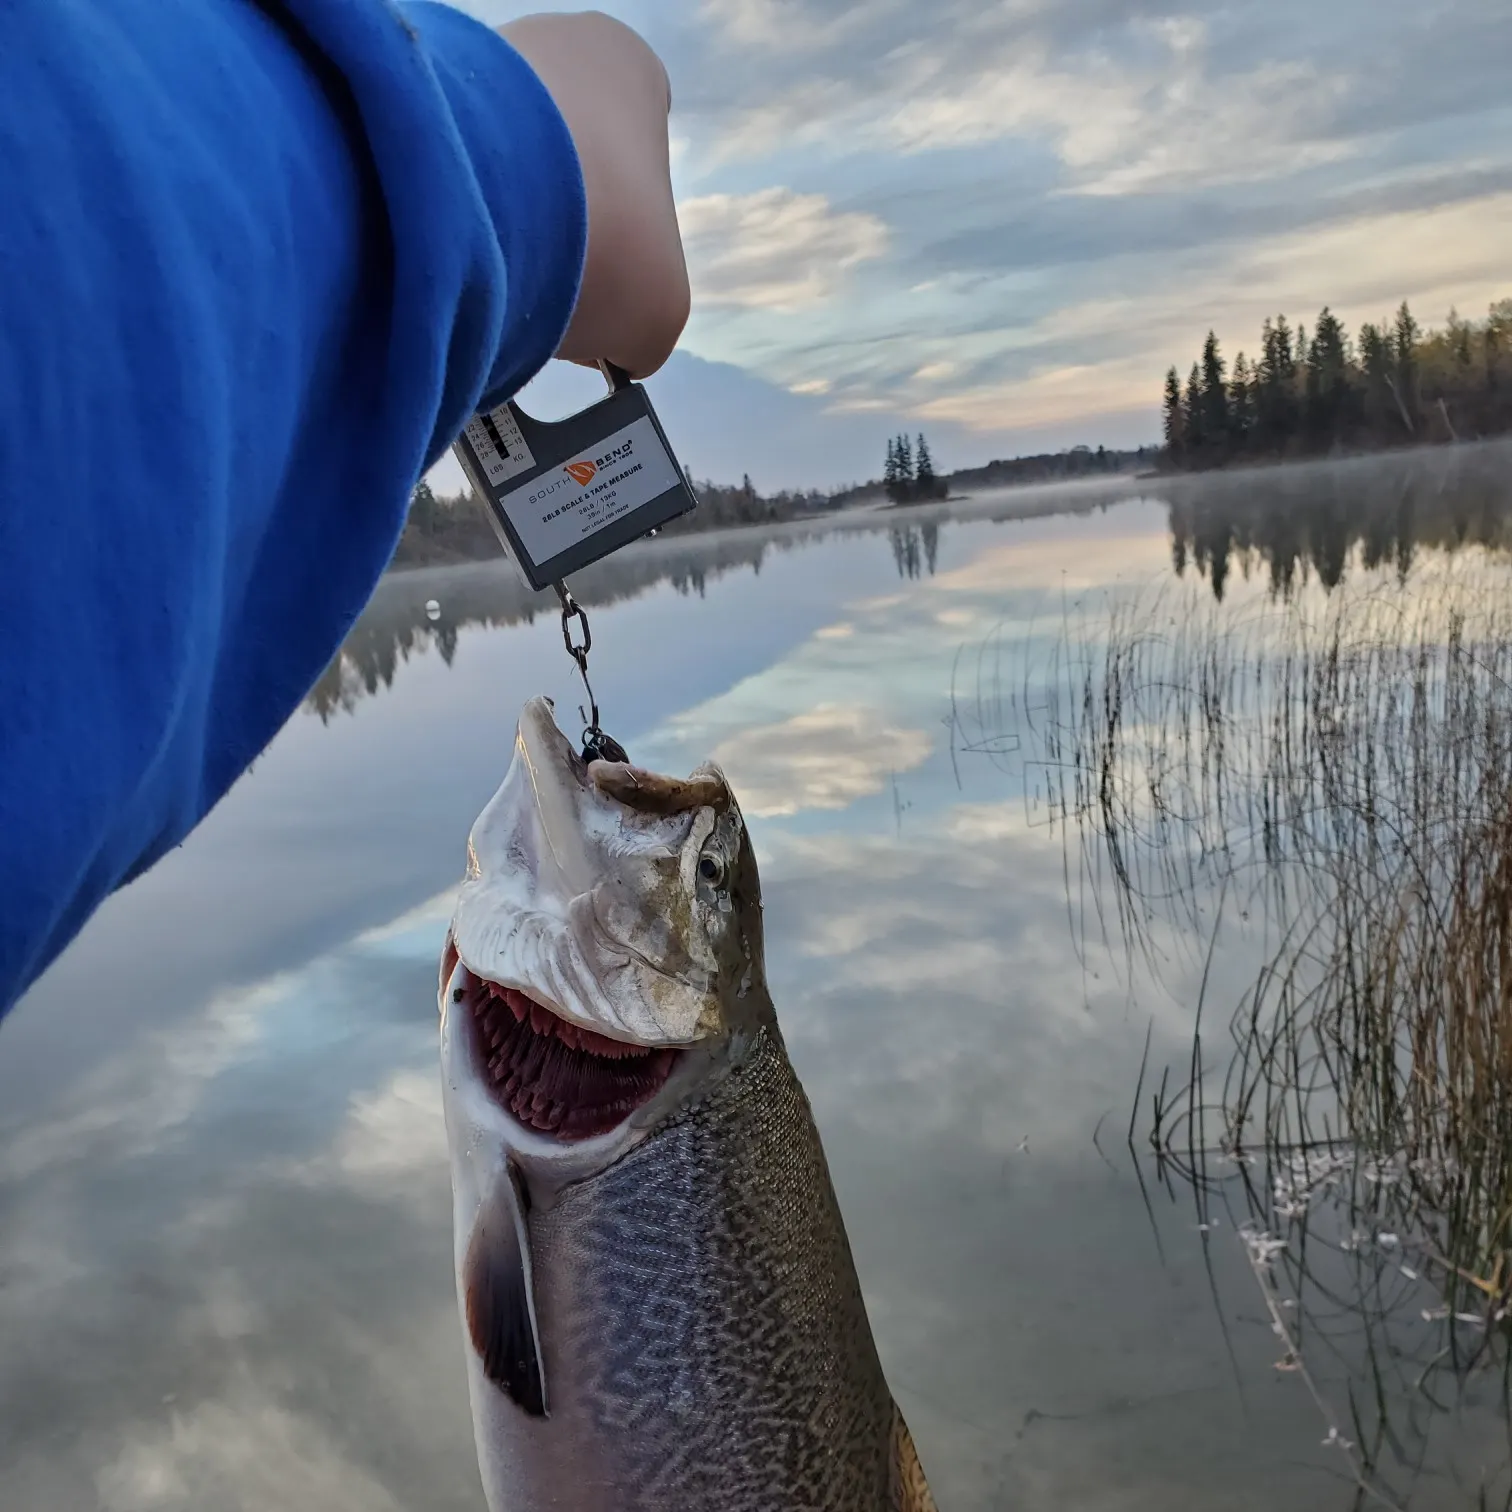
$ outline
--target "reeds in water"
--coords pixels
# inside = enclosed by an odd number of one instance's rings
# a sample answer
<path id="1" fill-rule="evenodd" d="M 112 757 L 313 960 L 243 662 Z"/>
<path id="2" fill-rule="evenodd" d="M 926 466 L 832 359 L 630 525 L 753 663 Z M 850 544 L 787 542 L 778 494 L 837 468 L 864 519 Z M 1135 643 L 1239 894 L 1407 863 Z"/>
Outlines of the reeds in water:
<path id="1" fill-rule="evenodd" d="M 1190 1060 L 1173 1080 L 1142 1076 L 1130 1138 L 1192 1184 L 1200 1206 L 1239 1194 L 1246 1248 L 1282 1339 L 1280 1367 L 1302 1369 L 1307 1286 L 1335 1311 L 1352 1288 L 1355 1319 L 1374 1306 L 1364 1338 L 1391 1308 L 1414 1323 L 1413 1343 L 1397 1332 L 1376 1363 L 1421 1395 L 1435 1372 L 1495 1364 L 1505 1392 L 1512 1283 L 1512 572 L 1463 562 L 1416 570 L 1407 580 L 1218 604 L 1179 584 L 1066 614 L 1049 659 L 1006 700 L 996 683 L 956 712 L 962 749 L 1003 750 L 1004 709 L 1067 845 L 1068 863 L 1095 904 L 1076 916 L 1127 952 L 1130 966 L 1169 977 L 1185 951 L 1184 980 L 1199 980 Z M 1377 1376 L 1375 1409 L 1362 1413 L 1352 1385 L 1347 1412 L 1326 1407 L 1329 1441 L 1350 1451 L 1360 1496 L 1393 1501 L 1367 1472 L 1397 1429 Z M 1205 1030 L 1231 941 L 1243 936 L 1262 962 L 1231 997 L 1226 1047 Z M 984 651 L 979 666 L 1003 664 L 1001 646 Z"/>

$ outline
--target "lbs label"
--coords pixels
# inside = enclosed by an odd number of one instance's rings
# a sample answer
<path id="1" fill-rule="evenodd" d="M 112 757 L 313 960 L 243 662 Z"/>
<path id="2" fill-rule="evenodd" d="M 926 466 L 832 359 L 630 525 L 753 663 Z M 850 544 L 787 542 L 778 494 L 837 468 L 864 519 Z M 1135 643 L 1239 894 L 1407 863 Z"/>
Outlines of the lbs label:
<path id="1" fill-rule="evenodd" d="M 503 495 L 501 502 L 529 557 L 543 564 L 623 516 L 683 483 L 677 466 L 661 442 L 651 419 L 643 417 L 597 442 L 590 449 Z"/>
<path id="2" fill-rule="evenodd" d="M 490 483 L 496 487 L 535 466 L 534 458 L 510 407 L 507 403 L 485 414 L 475 415 L 465 428 L 465 434 Z"/>

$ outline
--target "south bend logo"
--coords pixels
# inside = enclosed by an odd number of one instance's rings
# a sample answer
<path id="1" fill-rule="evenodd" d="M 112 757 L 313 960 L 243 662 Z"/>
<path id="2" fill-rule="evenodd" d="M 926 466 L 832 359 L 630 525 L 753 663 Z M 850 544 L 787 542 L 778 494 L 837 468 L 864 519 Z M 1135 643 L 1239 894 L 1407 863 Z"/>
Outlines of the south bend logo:
<path id="1" fill-rule="evenodd" d="M 591 461 L 579 461 L 573 463 L 565 464 L 564 469 L 579 486 L 585 486 L 591 482 L 597 471 L 596 465 Z"/>

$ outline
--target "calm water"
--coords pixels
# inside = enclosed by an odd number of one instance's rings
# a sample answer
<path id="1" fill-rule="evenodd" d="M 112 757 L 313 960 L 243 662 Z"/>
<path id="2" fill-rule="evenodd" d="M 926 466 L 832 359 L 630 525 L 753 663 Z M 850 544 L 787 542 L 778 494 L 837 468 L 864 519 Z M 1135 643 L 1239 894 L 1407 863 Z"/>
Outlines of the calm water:
<path id="1" fill-rule="evenodd" d="M 1171 577 L 1173 554 L 1204 595 L 1376 572 L 1388 579 L 1446 545 L 1502 541 L 1479 480 L 1391 464 L 1155 495 L 1070 494 L 1071 514 L 1024 495 L 757 535 L 645 543 L 583 578 L 605 723 L 640 763 L 680 771 L 715 755 L 739 791 L 762 861 L 773 994 L 828 1148 L 883 1357 L 943 1509 L 1345 1509 L 1357 1492 L 1326 1426 L 1349 1427 L 1349 1390 L 1373 1391 L 1344 1293 L 1312 1376 L 1325 1402 L 1277 1364 L 1278 1342 L 1229 1212 L 1135 1164 L 1125 1139 L 1148 1034 L 1149 1079 L 1187 1060 L 1202 960 L 1143 991 L 1095 941 L 1095 899 L 1045 812 L 1042 780 L 1019 732 L 1070 612 L 1095 622 L 1108 595 Z M 481 1508 L 452 1287 L 449 1189 L 435 1063 L 435 964 L 469 825 L 504 773 L 518 706 L 539 691 L 570 712 L 580 699 L 550 607 L 492 564 L 391 578 L 308 707 L 186 847 L 111 903 L 0 1032 L 0 1505 L 6 1512 Z M 1506 1429 L 1492 1392 L 1468 1389 L 1410 1415 L 1396 1450 L 1413 1507 L 1471 1507 L 1482 1484 L 1505 1496 Z M 1259 958 L 1239 937 L 1217 959 L 1209 993 L 1237 995 Z"/>

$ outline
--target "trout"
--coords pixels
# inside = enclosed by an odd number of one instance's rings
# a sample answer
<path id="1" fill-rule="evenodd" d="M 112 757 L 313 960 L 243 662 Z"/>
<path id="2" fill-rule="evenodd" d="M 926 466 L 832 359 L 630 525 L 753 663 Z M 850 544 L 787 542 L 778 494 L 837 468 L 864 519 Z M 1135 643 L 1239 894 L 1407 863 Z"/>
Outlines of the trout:
<path id="1" fill-rule="evenodd" d="M 724 773 L 709 763 L 682 781 L 606 760 L 586 764 L 556 726 L 549 700 L 524 706 L 509 771 L 470 834 L 466 871 L 442 957 L 440 993 L 443 1094 L 452 1173 L 456 1278 L 480 1471 L 490 1512 L 935 1512 L 909 1433 L 884 1378 L 823 1150 L 806 1096 L 789 1062 L 765 976 L 760 885 L 751 842 Z"/>

